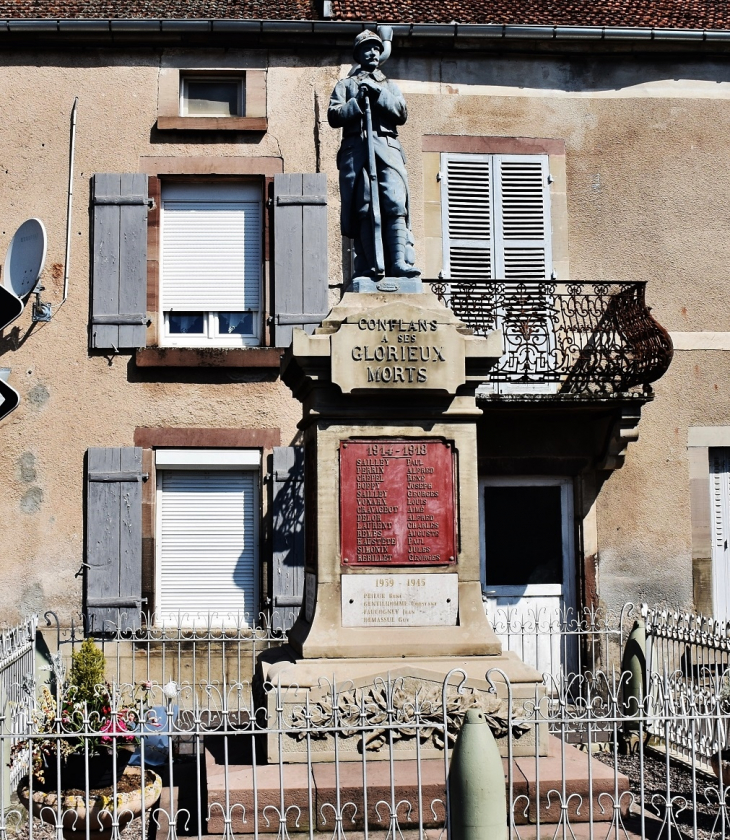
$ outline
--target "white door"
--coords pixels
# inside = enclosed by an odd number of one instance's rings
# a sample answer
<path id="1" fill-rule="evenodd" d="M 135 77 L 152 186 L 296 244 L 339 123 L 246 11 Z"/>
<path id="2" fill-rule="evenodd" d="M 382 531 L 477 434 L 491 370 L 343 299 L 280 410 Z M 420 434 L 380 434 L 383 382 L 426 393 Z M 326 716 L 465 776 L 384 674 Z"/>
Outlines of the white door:
<path id="1" fill-rule="evenodd" d="M 565 619 L 575 617 L 572 481 L 567 478 L 516 477 L 512 478 L 483 478 L 480 483 L 480 501 L 482 577 L 488 616 L 504 649 L 514 651 L 528 664 L 557 678 L 561 669 L 574 669 L 576 659 L 576 639 L 561 632 Z"/>
<path id="2" fill-rule="evenodd" d="M 712 448 L 709 450 L 713 540 L 712 547 L 713 615 L 717 620 L 730 621 L 730 554 L 729 550 L 730 534 L 730 448 Z"/>

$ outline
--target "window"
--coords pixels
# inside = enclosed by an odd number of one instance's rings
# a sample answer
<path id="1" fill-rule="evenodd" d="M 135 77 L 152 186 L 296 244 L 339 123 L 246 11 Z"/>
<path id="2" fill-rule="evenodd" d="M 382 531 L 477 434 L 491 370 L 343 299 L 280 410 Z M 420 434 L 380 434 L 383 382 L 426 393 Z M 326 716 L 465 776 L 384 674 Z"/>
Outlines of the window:
<path id="1" fill-rule="evenodd" d="M 500 280 L 538 283 L 554 277 L 552 262 L 548 154 L 474 154 L 442 153 L 440 162 L 443 247 L 443 278 L 481 285 L 485 292 L 494 287 L 489 281 Z M 506 290 L 506 303 L 488 311 L 495 327 L 503 330 L 506 351 L 496 370 L 514 370 L 514 381 L 482 385 L 483 393 L 555 393 L 557 383 L 540 381 L 540 364 L 554 349 L 554 327 L 550 312 L 551 300 L 548 290 L 531 287 L 529 310 L 532 331 L 526 339 L 524 331 L 524 292 Z M 458 291 L 454 293 L 455 311 L 463 317 L 458 310 Z M 516 300 L 517 308 L 510 307 L 511 300 Z"/>
<path id="2" fill-rule="evenodd" d="M 443 275 L 446 279 L 467 280 L 508 279 L 540 281 L 552 277 L 551 236 L 548 155 L 478 154 L 441 153 L 441 198 L 443 241 Z"/>
<path id="3" fill-rule="evenodd" d="M 223 118 L 245 116 L 245 77 L 241 74 L 237 76 L 208 76 L 182 75 L 180 85 L 180 117 L 219 117 Z"/>
<path id="4" fill-rule="evenodd" d="M 260 454 L 258 450 L 156 450 L 157 481 L 156 612 L 158 622 L 189 626 L 197 624 L 246 625 L 255 623 L 258 612 L 258 527 Z"/>
<path id="5" fill-rule="evenodd" d="M 265 132 L 268 126 L 267 113 L 267 85 L 266 54 L 262 51 L 227 50 L 224 57 L 220 51 L 200 49 L 190 53 L 175 50 L 163 53 L 158 79 L 158 110 L 156 127 L 157 131 L 234 132 Z"/>
<path id="6" fill-rule="evenodd" d="M 720 621 L 730 621 L 730 448 L 713 447 L 708 449 L 709 459 L 711 494 L 712 551 L 712 615 Z"/>
<path id="7" fill-rule="evenodd" d="M 260 186 L 243 183 L 173 183 L 162 184 L 160 224 L 160 293 L 163 318 L 162 345 L 192 347 L 209 346 L 232 347 L 259 343 L 261 332 L 260 314 L 262 259 L 262 202 Z"/>

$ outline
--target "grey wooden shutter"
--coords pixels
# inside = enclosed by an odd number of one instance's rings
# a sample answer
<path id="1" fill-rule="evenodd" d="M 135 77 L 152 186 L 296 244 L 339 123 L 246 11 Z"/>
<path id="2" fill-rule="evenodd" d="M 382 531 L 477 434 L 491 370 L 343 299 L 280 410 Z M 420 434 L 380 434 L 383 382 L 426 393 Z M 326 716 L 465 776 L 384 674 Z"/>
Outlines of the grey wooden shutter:
<path id="1" fill-rule="evenodd" d="M 90 632 L 138 630 L 141 626 L 142 494 L 142 449 L 137 447 L 109 448 L 89 448 L 87 458 L 87 535 L 86 600 L 87 626 Z"/>
<path id="2" fill-rule="evenodd" d="M 273 512 L 272 629 L 285 631 L 291 628 L 297 618 L 302 603 L 304 582 L 304 447 L 275 447 L 273 451 Z"/>
<path id="3" fill-rule="evenodd" d="M 291 343 L 293 326 L 301 326 L 311 334 L 321 322 L 328 310 L 327 211 L 327 191 L 326 174 L 277 174 L 274 179 L 274 338 L 276 347 L 287 347 Z"/>
<path id="4" fill-rule="evenodd" d="M 147 176 L 139 173 L 129 174 L 106 173 L 93 175 L 92 184 L 93 233 L 92 238 L 92 295 L 90 341 L 92 348 L 110 349 L 146 347 L 147 235 Z"/>

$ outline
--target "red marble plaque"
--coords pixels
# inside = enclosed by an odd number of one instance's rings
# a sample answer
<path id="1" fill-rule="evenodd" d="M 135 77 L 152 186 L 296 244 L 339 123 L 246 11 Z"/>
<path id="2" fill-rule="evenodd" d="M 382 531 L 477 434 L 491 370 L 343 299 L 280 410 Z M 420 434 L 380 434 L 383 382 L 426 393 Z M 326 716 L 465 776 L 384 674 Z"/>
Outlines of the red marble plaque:
<path id="1" fill-rule="evenodd" d="M 372 440 L 340 443 L 340 509 L 342 564 L 350 566 L 382 566 L 443 565 L 456 562 L 456 512 L 454 488 L 454 455 L 452 447 L 440 440 L 378 438 Z"/>

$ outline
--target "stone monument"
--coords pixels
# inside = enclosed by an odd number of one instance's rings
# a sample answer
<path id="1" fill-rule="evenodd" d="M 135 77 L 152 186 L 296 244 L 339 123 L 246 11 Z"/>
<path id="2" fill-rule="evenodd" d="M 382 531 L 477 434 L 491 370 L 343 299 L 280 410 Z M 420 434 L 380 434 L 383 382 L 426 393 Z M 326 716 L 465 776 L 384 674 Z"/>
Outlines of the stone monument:
<path id="1" fill-rule="evenodd" d="M 343 234 L 354 238 L 356 276 L 349 289 L 312 336 L 298 329 L 282 360 L 281 377 L 303 406 L 302 429 L 305 449 L 305 591 L 303 607 L 284 647 L 259 657 L 259 679 L 281 689 L 283 709 L 301 707 L 303 690 L 316 704 L 321 678 L 351 684 L 354 691 L 371 692 L 376 682 L 399 677 L 411 688 L 438 694 L 448 672 L 462 667 L 470 677 L 466 704 L 494 702 L 484 675 L 493 667 L 508 674 L 515 697 L 533 697 L 541 677 L 512 653 L 505 653 L 485 616 L 480 577 L 478 487 L 475 390 L 503 353 L 501 332 L 479 339 L 424 287 L 416 270 L 409 226 L 407 178 L 395 127 L 406 120 L 405 102 L 397 88 L 376 67 L 390 43 L 367 31 L 356 38 L 354 72 L 335 87 L 329 113 L 331 124 L 344 128 L 339 158 Z M 306 761 L 304 745 L 293 740 L 285 752 L 285 761 Z M 518 751 L 534 751 L 534 733 L 515 743 Z M 341 746 L 340 759 L 360 758 L 355 744 L 350 751 Z M 269 714 L 275 715 L 275 690 L 268 694 Z M 325 747 L 316 753 L 319 761 L 333 759 Z M 411 757 L 412 746 L 404 742 L 401 757 Z"/>
<path id="2" fill-rule="evenodd" d="M 413 235 L 410 228 L 408 183 L 405 155 L 398 139 L 398 127 L 407 121 L 406 103 L 398 87 L 386 78 L 378 67 L 390 53 L 390 29 L 386 33 L 387 45 L 377 33 L 365 30 L 356 37 L 354 48 L 355 65 L 347 78 L 339 81 L 332 94 L 328 110 L 328 121 L 333 128 L 342 128 L 342 140 L 337 159 L 340 183 L 342 235 L 354 241 L 354 277 L 350 289 L 355 292 L 421 292 L 420 272 L 414 265 Z"/>

